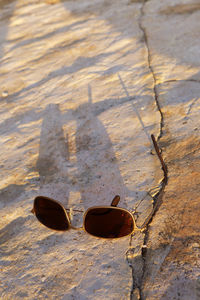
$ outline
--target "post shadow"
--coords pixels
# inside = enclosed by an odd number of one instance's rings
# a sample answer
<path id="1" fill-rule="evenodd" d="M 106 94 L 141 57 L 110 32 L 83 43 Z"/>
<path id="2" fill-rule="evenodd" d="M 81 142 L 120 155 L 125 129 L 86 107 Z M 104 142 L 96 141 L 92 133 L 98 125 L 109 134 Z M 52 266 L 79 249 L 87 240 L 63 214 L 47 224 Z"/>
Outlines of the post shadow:
<path id="1" fill-rule="evenodd" d="M 4 54 L 4 45 L 6 41 L 8 32 L 9 30 L 10 20 L 14 12 L 17 1 L 13 0 L 1 0 L 0 3 L 0 11 L 2 12 L 2 16 L 0 18 L 0 66 L 3 62 Z M 4 91 L 4 89 L 7 93 L 6 88 L 6 86 L 1 86 L 0 93 L 0 100 L 3 100 L 2 94 Z M 7 7 L 5 6 L 10 5 L 10 9 L 6 9 Z M 4 10 L 5 8 L 5 12 Z"/>
<path id="2" fill-rule="evenodd" d="M 1 189 L 0 190 L 0 205 L 7 206 L 11 204 L 16 201 L 16 199 L 22 195 L 25 191 L 27 184 L 21 185 L 14 184 L 10 184 L 5 187 Z"/>
<path id="3" fill-rule="evenodd" d="M 103 124 L 95 113 L 95 104 L 93 104 L 91 88 L 89 84 L 88 89 L 88 102 L 79 106 L 75 113 L 77 121 L 76 144 L 77 154 L 77 185 L 81 195 L 81 201 L 84 207 L 88 207 L 88 205 L 109 205 L 116 194 L 120 195 L 122 199 L 131 194 L 131 191 L 126 186 L 120 173 L 112 143 L 108 134 Z"/>
<path id="4" fill-rule="evenodd" d="M 39 173 L 40 179 L 40 184 L 46 184 L 50 183 L 53 184 L 59 182 L 67 182 L 68 176 L 68 172 L 66 164 L 69 158 L 68 145 L 68 139 L 64 135 L 62 124 L 62 117 L 58 104 L 49 104 L 44 111 L 44 117 L 42 125 L 40 139 L 39 154 L 38 159 L 36 165 L 36 169 Z M 68 200 L 69 191 L 65 190 L 65 198 Z"/>
<path id="5" fill-rule="evenodd" d="M 7 35 L 9 28 L 10 20 L 15 9 L 15 8 L 17 1 L 15 0 L 1 0 L 0 3 L 0 10 L 3 12 L 4 8 L 8 5 L 12 6 L 11 7 L 8 11 L 7 9 L 7 14 L 5 11 L 5 16 L 3 13 L 2 15 L 1 19 L 0 17 L 0 22 L 4 21 L 5 26 L 1 26 L 3 25 L 1 23 L 0 30 L 0 61 L 3 57 L 4 51 L 3 49 L 4 43 L 7 37 Z"/>

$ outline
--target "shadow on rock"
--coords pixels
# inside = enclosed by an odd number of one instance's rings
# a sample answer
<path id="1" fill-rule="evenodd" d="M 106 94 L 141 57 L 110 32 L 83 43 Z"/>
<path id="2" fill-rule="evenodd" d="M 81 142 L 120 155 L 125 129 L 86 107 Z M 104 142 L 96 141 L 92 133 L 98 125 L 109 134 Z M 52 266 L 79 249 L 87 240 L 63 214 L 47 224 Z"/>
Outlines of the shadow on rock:
<path id="1" fill-rule="evenodd" d="M 55 179 L 55 175 L 58 178 L 63 177 L 67 177 L 67 173 L 64 167 L 64 163 L 69 159 L 67 138 L 65 138 L 64 133 L 62 126 L 62 118 L 60 110 L 58 105 L 54 104 L 49 104 L 46 108 L 44 112 L 44 117 L 41 132 L 40 139 L 39 156 L 36 164 L 36 168 L 41 178 L 45 182 L 49 182 Z"/>
<path id="2" fill-rule="evenodd" d="M 0 243 L 1 247 L 9 241 L 16 237 L 23 232 L 25 232 L 24 229 L 25 225 L 24 227 L 25 222 L 31 217 L 27 216 L 29 217 L 19 217 L 12 221 L 10 223 L 0 230 Z M 7 251 L 6 255 L 11 255 L 9 254 L 13 253 L 14 245 L 13 247 L 8 254 L 8 252 Z M 4 253 L 5 255 L 5 252 Z"/>
<path id="3" fill-rule="evenodd" d="M 13 202 L 23 193 L 24 193 L 25 189 L 27 185 L 28 184 L 22 185 L 11 184 L 6 187 L 0 190 L 0 203 L 6 204 Z"/>
<path id="4" fill-rule="evenodd" d="M 77 160 L 77 168 L 78 168 L 76 180 L 81 194 L 81 200 L 86 206 L 86 201 L 95 204 L 99 204 L 110 205 L 113 197 L 118 193 L 123 199 L 132 193 L 126 186 L 121 175 L 111 140 L 105 127 L 94 111 L 95 105 L 93 108 L 91 89 L 88 85 L 88 103 L 85 103 L 78 108 L 75 113 L 77 120 L 76 145 L 77 153 L 76 152 Z"/>

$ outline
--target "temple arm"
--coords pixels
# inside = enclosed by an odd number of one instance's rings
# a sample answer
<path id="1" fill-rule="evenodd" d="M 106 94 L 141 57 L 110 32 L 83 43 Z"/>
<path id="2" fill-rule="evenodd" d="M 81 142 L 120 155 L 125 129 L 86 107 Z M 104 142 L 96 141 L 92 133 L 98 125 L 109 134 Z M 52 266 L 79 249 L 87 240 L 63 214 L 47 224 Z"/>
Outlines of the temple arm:
<path id="1" fill-rule="evenodd" d="M 116 195 L 113 199 L 111 203 L 111 207 L 112 206 L 116 207 L 118 204 L 120 200 L 120 196 L 118 195 Z"/>

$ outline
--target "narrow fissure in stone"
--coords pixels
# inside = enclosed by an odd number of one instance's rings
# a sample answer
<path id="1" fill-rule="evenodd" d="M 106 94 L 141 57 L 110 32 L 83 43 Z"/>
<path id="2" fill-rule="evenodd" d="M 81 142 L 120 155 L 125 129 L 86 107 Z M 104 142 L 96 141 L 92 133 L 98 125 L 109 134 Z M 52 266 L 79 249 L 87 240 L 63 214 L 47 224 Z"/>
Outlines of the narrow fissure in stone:
<path id="1" fill-rule="evenodd" d="M 149 46 L 148 42 L 148 38 L 147 33 L 142 21 L 145 14 L 144 12 L 145 4 L 145 3 L 149 1 L 145 0 L 143 1 L 143 5 L 141 7 L 141 12 L 139 20 L 139 27 L 141 30 L 143 34 L 144 42 L 147 49 L 147 54 L 148 66 L 154 82 L 154 84 L 153 88 L 155 101 L 159 112 L 160 112 L 161 119 L 160 124 L 160 132 L 158 137 L 158 141 L 162 136 L 163 135 L 164 119 L 163 114 L 158 100 L 158 96 L 156 78 L 151 62 L 151 55 Z"/>
<path id="2" fill-rule="evenodd" d="M 155 214 L 158 210 L 162 202 L 162 198 L 164 193 L 165 187 L 167 183 L 167 179 L 165 176 L 162 181 L 161 187 L 158 193 L 154 198 L 153 208 L 152 210 L 151 217 L 149 220 L 147 225 L 146 225 L 144 241 L 141 253 L 143 261 L 143 273 L 141 281 L 141 284 L 139 288 L 140 292 L 140 296 L 139 300 L 144 300 L 142 287 L 143 279 L 144 279 L 147 262 L 146 257 L 147 252 L 147 248 L 145 247 L 148 241 L 149 235 L 149 225 L 151 222 Z"/>
<path id="3" fill-rule="evenodd" d="M 149 224 L 151 223 L 154 216 L 161 204 L 164 191 L 167 184 L 168 179 L 167 172 L 167 166 L 166 169 L 163 169 L 164 175 L 160 186 L 160 190 L 158 192 L 153 198 L 154 201 L 152 211 L 148 218 L 144 221 L 146 222 L 142 225 L 145 226 L 143 247 L 141 248 L 142 268 L 142 274 L 141 278 L 137 280 L 134 273 L 134 265 L 130 263 L 127 256 L 127 260 L 132 271 L 132 279 L 133 277 L 132 289 L 130 295 L 130 299 L 144 300 L 144 296 L 142 288 L 143 281 L 145 274 L 147 262 L 146 257 L 147 250 L 146 246 L 149 236 Z M 143 18 L 145 14 L 144 12 L 145 4 L 148 0 L 144 0 L 141 8 L 141 12 L 139 20 L 139 27 L 142 31 L 145 45 L 147 49 L 147 54 L 148 66 L 153 78 L 154 84 L 153 89 L 154 93 L 154 97 L 158 110 L 160 113 L 160 132 L 157 140 L 159 141 L 162 136 L 163 136 L 164 118 L 159 102 L 158 97 L 156 78 L 151 62 L 151 55 L 149 46 L 148 42 L 148 38 L 146 30 L 143 24 Z M 137 293 L 135 294 L 134 292 L 137 288 Z"/>

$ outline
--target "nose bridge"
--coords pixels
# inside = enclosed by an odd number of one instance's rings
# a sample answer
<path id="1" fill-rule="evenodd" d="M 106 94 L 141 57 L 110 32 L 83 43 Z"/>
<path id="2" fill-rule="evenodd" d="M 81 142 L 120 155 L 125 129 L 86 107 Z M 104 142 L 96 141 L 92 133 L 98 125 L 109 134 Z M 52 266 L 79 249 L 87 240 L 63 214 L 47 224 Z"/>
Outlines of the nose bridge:
<path id="1" fill-rule="evenodd" d="M 73 208 L 70 208 L 66 213 L 68 217 L 70 223 L 70 227 L 75 230 L 83 230 L 83 218 L 82 214 L 79 213 L 82 212 L 83 214 L 83 211 L 74 210 Z"/>
<path id="2" fill-rule="evenodd" d="M 83 230 L 85 229 L 82 227 L 76 227 L 72 225 L 71 224 L 71 229 L 76 230 L 80 230 L 78 231 Z"/>

